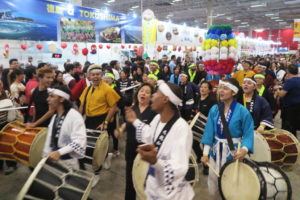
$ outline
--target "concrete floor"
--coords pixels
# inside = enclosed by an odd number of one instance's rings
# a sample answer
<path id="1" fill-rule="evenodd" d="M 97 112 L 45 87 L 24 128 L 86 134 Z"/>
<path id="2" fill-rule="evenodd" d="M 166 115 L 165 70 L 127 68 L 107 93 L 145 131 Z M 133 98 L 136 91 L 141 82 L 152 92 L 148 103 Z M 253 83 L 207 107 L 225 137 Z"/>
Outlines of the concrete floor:
<path id="1" fill-rule="evenodd" d="M 101 178 L 97 186 L 91 191 L 90 196 L 94 200 L 124 200 L 125 182 L 125 170 L 124 147 L 124 138 L 120 141 L 120 146 L 121 156 L 112 159 L 112 166 L 110 170 L 102 170 L 101 174 Z M 22 164 L 18 164 L 18 168 L 16 172 L 10 175 L 6 176 L 0 171 L 0 200 L 13 200 L 16 196 L 23 186 L 27 179 L 30 174 L 28 167 Z M 196 194 L 194 199 L 199 200 L 210 200 L 213 198 L 208 194 L 207 183 L 207 177 L 200 173 L 200 177 L 195 189 Z M 298 165 L 295 170 L 287 173 L 291 183 L 293 192 L 293 200 L 300 200 L 300 166 Z M 278 118 L 275 125 L 278 127 L 280 126 L 280 122 Z M 202 173 L 201 165 L 199 168 Z M 300 136 L 300 133 L 297 134 Z"/>

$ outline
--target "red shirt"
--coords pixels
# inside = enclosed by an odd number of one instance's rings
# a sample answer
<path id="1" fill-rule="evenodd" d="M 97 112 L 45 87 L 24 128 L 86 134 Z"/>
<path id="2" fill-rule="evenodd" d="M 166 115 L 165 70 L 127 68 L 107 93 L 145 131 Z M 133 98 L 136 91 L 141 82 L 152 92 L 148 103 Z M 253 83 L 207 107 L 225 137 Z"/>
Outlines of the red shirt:
<path id="1" fill-rule="evenodd" d="M 77 83 L 76 84 L 72 89 L 72 91 L 71 89 L 72 95 L 71 100 L 74 101 L 78 99 L 81 95 L 83 91 L 87 86 L 86 78 L 85 78 L 83 79 L 82 79 Z"/>
<path id="2" fill-rule="evenodd" d="M 34 79 L 30 79 L 27 83 L 25 87 L 25 93 L 27 102 L 29 103 L 32 90 L 38 86 L 39 85 L 38 81 Z M 31 117 L 32 115 L 33 117 L 33 108 L 31 108 L 29 113 Z"/>

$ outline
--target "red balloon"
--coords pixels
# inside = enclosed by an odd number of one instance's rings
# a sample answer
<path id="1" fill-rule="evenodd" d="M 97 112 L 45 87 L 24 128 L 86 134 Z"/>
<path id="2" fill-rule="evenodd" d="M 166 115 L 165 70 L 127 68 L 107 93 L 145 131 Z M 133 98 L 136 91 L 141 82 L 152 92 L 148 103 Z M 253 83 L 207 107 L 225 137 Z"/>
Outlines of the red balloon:
<path id="1" fill-rule="evenodd" d="M 101 43 L 99 46 L 99 49 L 102 49 L 103 47 L 103 45 Z"/>
<path id="2" fill-rule="evenodd" d="M 161 52 L 162 48 L 161 46 L 158 46 L 157 49 L 158 52 Z"/>
<path id="3" fill-rule="evenodd" d="M 25 51 L 27 49 L 27 45 L 25 44 L 21 44 L 21 48 Z"/>
<path id="4" fill-rule="evenodd" d="M 66 43 L 62 43 L 61 46 L 63 49 L 67 48 L 67 44 Z"/>
<path id="5" fill-rule="evenodd" d="M 124 49 L 126 47 L 123 45 L 121 45 L 121 48 Z"/>
<path id="6" fill-rule="evenodd" d="M 86 56 L 89 52 L 87 48 L 83 48 L 85 49 L 82 49 L 82 54 Z"/>
<path id="7" fill-rule="evenodd" d="M 5 52 L 8 53 L 9 51 L 9 45 L 7 43 L 5 46 Z"/>
<path id="8" fill-rule="evenodd" d="M 43 47 L 43 45 L 41 44 L 37 44 L 36 46 L 38 50 L 41 50 Z"/>
<path id="9" fill-rule="evenodd" d="M 181 50 L 181 45 L 178 49 L 179 53 Z"/>
<path id="10" fill-rule="evenodd" d="M 112 47 L 110 45 L 106 45 L 107 49 L 110 49 Z"/>
<path id="11" fill-rule="evenodd" d="M 142 56 L 144 51 L 143 45 L 142 47 L 141 45 L 138 49 L 137 54 L 138 56 Z"/>
<path id="12" fill-rule="evenodd" d="M 131 45 L 129 45 L 128 47 L 130 50 L 131 46 Z"/>

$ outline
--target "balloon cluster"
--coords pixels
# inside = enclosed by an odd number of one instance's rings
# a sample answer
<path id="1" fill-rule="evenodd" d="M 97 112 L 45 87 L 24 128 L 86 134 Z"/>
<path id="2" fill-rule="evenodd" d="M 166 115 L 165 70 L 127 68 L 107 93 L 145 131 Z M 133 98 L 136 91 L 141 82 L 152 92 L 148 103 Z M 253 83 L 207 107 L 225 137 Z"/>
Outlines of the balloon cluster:
<path id="1" fill-rule="evenodd" d="M 217 75 L 222 74 L 231 74 L 232 70 L 238 59 L 237 41 L 233 32 L 231 25 L 212 25 L 208 31 L 202 46 L 203 53 L 203 57 L 205 68 L 208 73 Z"/>

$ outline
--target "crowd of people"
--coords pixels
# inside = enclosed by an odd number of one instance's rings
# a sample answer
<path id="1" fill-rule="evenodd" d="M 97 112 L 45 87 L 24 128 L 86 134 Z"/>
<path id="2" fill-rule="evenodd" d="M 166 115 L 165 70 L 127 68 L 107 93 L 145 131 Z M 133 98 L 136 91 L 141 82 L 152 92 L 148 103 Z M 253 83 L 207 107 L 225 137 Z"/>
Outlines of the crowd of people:
<path id="1" fill-rule="evenodd" d="M 26 127 L 49 127 L 44 154 L 55 160 L 63 159 L 69 162 L 76 168 L 85 169 L 84 164 L 81 159 L 84 155 L 86 145 L 85 128 L 107 130 L 113 141 L 113 151 L 107 156 L 105 168 L 109 168 L 109 158 L 119 156 L 118 140 L 123 134 L 127 134 L 125 158 L 126 158 L 126 185 L 125 200 L 135 199 L 135 191 L 132 180 L 132 174 L 133 162 L 138 151 L 146 161 L 151 164 L 148 174 L 146 192 L 153 200 L 157 195 L 167 198 L 181 199 L 176 195 L 180 190 L 187 200 L 194 196 L 191 187 L 185 184 L 184 176 L 188 167 L 188 159 L 191 148 L 196 152 L 198 164 L 202 162 L 205 166 L 209 162 L 218 170 L 229 158 L 241 159 L 248 153 L 253 152 L 253 129 L 259 132 L 274 128 L 274 118 L 281 109 L 282 128 L 291 132 L 297 137 L 297 132 L 300 128 L 300 80 L 298 68 L 300 64 L 300 57 L 291 55 L 242 56 L 230 75 L 214 76 L 206 73 L 203 63 L 202 57 L 194 59 L 187 54 L 183 59 L 174 55 L 169 58 L 165 55 L 158 61 L 147 58 L 137 57 L 125 62 L 123 66 L 116 60 L 100 65 L 87 62 L 65 62 L 63 71 L 56 70 L 49 63 L 39 63 L 37 67 L 32 65 L 32 56 L 24 68 L 20 67 L 17 59 L 10 59 L 8 68 L 4 68 L 1 72 L 0 91 L 0 100 L 10 99 L 16 107 L 26 106 L 27 109 L 16 110 L 16 119 L 26 122 Z M 223 109 L 236 147 L 238 141 L 242 141 L 242 151 L 233 155 L 223 156 L 211 150 L 225 139 L 217 101 L 223 102 Z M 192 132 L 187 126 L 199 111 L 208 118 L 202 141 L 204 148 L 200 148 L 199 142 L 192 140 Z M 217 183 L 216 178 L 207 167 L 203 167 L 203 174 L 209 175 L 209 186 L 211 194 L 216 194 Z M 17 167 L 14 161 L 6 161 L 5 175 L 12 174 Z M 4 111 L 1 114 L 0 129 L 6 124 L 8 112 Z M 118 111 L 124 123 L 117 129 L 117 115 Z M 93 187 L 99 180 L 100 167 L 95 173 Z M 217 95 L 216 86 L 211 81 L 219 81 L 219 90 Z M 125 90 L 135 85 L 140 85 L 137 89 Z M 169 131 L 171 135 L 164 142 L 164 137 Z M 153 143 L 153 145 L 138 146 L 143 143 Z M 3 169 L 3 161 L 1 161 L 0 168 Z M 222 152 L 226 153 L 225 145 Z M 175 150 L 169 146 L 176 146 Z M 180 184 L 180 188 L 173 187 Z"/>

